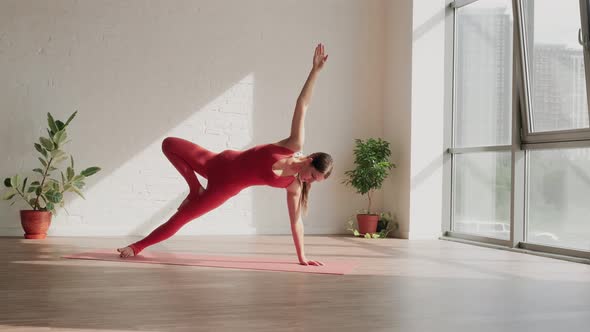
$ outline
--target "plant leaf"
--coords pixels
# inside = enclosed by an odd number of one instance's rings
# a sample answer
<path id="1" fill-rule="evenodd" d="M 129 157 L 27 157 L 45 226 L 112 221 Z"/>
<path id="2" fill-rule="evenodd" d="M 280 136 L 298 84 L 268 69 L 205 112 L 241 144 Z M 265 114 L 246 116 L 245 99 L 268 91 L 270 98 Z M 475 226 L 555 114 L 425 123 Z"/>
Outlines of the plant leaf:
<path id="1" fill-rule="evenodd" d="M 78 111 L 75 111 L 67 120 L 65 124 L 66 127 L 72 120 L 73 120 L 76 115 Z"/>
<path id="2" fill-rule="evenodd" d="M 33 171 L 41 174 L 42 175 L 44 174 L 43 170 L 39 168 L 35 168 L 34 170 L 33 168 Z"/>
<path id="3" fill-rule="evenodd" d="M 40 182 L 39 181 L 35 181 L 30 184 L 32 186 L 39 186 L 40 184 Z"/>
<path id="4" fill-rule="evenodd" d="M 39 159 L 38 157 L 39 161 L 43 164 L 43 166 L 47 167 L 47 162 L 43 159 L 39 157 Z"/>
<path id="5" fill-rule="evenodd" d="M 38 187 L 34 186 L 30 186 L 27 191 L 27 193 L 31 193 L 35 191 Z"/>
<path id="6" fill-rule="evenodd" d="M 56 165 L 60 163 L 68 158 L 67 154 L 64 153 L 64 154 L 60 156 L 57 158 L 53 158 L 53 163 L 51 164 Z"/>
<path id="7" fill-rule="evenodd" d="M 72 167 L 68 167 L 67 170 L 67 178 L 69 182 L 72 178 L 73 178 L 75 174 L 73 169 Z"/>
<path id="8" fill-rule="evenodd" d="M 59 163 L 67 159 L 68 159 L 68 155 L 64 153 L 64 154 L 56 159 L 54 160 L 58 163 Z"/>
<path id="9" fill-rule="evenodd" d="M 51 152 L 50 154 L 52 158 L 59 159 L 59 158 L 64 156 L 65 154 L 65 152 L 61 150 L 57 149 L 52 151 Z"/>
<path id="10" fill-rule="evenodd" d="M 53 187 L 51 181 L 46 181 L 43 186 L 42 188 L 43 192 L 46 192 L 52 189 Z"/>
<path id="11" fill-rule="evenodd" d="M 91 167 L 82 171 L 81 174 L 86 177 L 88 177 L 94 174 L 99 171 L 100 171 L 100 168 L 98 167 Z"/>
<path id="12" fill-rule="evenodd" d="M 52 116 L 49 112 L 47 113 L 48 117 L 48 123 L 49 127 L 53 133 L 57 133 L 59 130 Z"/>
<path id="13" fill-rule="evenodd" d="M 56 122 L 57 129 L 60 131 L 62 131 L 65 126 L 64 123 L 59 120 L 54 121 Z"/>
<path id="14" fill-rule="evenodd" d="M 50 202 L 54 203 L 58 203 L 62 200 L 63 196 L 62 194 L 54 190 L 50 190 L 52 191 L 48 191 L 45 195 Z"/>
<path id="15" fill-rule="evenodd" d="M 85 198 L 81 192 L 75 187 L 71 187 L 70 189 L 76 193 L 84 199 L 85 199 Z"/>
<path id="16" fill-rule="evenodd" d="M 9 178 L 5 178 L 4 183 L 5 186 L 9 188 L 11 188 L 12 187 L 11 183 L 11 179 Z"/>
<path id="17" fill-rule="evenodd" d="M 54 139 L 54 140 L 57 145 L 61 145 L 67 138 L 67 134 L 65 130 L 61 129 L 63 130 L 61 130 L 55 134 Z"/>
<path id="18" fill-rule="evenodd" d="M 54 208 L 54 204 L 50 202 L 46 203 L 46 208 L 49 210 L 53 210 Z"/>
<path id="19" fill-rule="evenodd" d="M 43 149 L 39 143 L 34 143 L 35 148 L 38 152 L 43 153 Z"/>
<path id="20" fill-rule="evenodd" d="M 40 137 L 39 139 L 41 143 L 46 150 L 50 151 L 54 150 L 55 146 L 52 140 L 48 139 L 44 137 Z"/>
<path id="21" fill-rule="evenodd" d="M 71 167 L 74 171 L 75 167 L 74 169 L 74 163 L 73 156 L 70 156 L 71 162 L 70 168 Z"/>
<path id="22" fill-rule="evenodd" d="M 17 193 L 13 190 L 11 190 L 7 191 L 3 196 L 2 199 L 5 200 L 9 200 L 13 198 L 16 194 Z"/>
<path id="23" fill-rule="evenodd" d="M 62 182 L 63 185 L 64 183 L 65 185 L 66 181 L 63 171 L 60 171 Z"/>
<path id="24" fill-rule="evenodd" d="M 19 187 L 18 183 L 19 185 L 19 177 L 20 176 L 16 175 L 14 176 L 10 179 L 11 183 L 11 187 L 13 188 L 17 188 Z"/>
<path id="25" fill-rule="evenodd" d="M 44 149 L 40 144 L 36 143 L 34 145 L 37 151 L 41 153 L 46 159 L 47 157 L 47 150 Z"/>
<path id="26" fill-rule="evenodd" d="M 24 180 L 21 191 L 24 192 L 25 192 L 26 184 L 28 179 L 27 176 Z"/>
<path id="27" fill-rule="evenodd" d="M 84 175 L 79 174 L 79 175 L 74 176 L 72 180 L 74 182 L 80 181 L 84 179 L 85 178 Z"/>

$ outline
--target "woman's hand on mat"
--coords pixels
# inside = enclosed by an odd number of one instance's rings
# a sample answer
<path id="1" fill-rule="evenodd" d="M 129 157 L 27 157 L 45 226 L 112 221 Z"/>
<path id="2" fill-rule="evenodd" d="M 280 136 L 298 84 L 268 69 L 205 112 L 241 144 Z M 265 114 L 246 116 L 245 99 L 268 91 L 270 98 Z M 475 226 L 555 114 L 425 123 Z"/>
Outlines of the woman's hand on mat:
<path id="1" fill-rule="evenodd" d="M 318 266 L 323 266 L 325 265 L 321 262 L 312 260 L 303 259 L 305 260 L 300 260 L 300 264 L 302 265 L 309 266 L 307 265 Z"/>
<path id="2" fill-rule="evenodd" d="M 116 250 L 120 253 L 120 257 L 122 258 L 131 257 L 129 256 L 134 256 L 134 253 L 132 248 L 128 246 L 129 247 L 119 248 Z"/>
<path id="3" fill-rule="evenodd" d="M 313 59 L 313 70 L 319 71 L 322 69 L 328 58 L 328 55 L 325 54 L 324 45 L 320 43 L 316 47 Z"/>

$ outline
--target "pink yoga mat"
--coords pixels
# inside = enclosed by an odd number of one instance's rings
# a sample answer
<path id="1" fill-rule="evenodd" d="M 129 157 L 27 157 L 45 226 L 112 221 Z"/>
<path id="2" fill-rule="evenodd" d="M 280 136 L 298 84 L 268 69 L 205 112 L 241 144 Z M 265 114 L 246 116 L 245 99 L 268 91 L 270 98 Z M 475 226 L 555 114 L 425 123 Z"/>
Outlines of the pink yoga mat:
<path id="1" fill-rule="evenodd" d="M 181 265 L 233 268 L 240 269 L 299 272 L 342 275 L 349 273 L 356 267 L 357 263 L 353 261 L 324 261 L 320 259 L 324 266 L 305 266 L 298 264 L 296 257 L 290 258 L 262 257 L 234 256 L 219 256 L 201 255 L 186 253 L 144 252 L 137 256 L 125 258 L 120 258 L 118 253 L 113 250 L 97 250 L 95 251 L 62 256 L 64 258 L 93 260 L 116 261 L 127 263 L 139 263 L 158 264 Z"/>

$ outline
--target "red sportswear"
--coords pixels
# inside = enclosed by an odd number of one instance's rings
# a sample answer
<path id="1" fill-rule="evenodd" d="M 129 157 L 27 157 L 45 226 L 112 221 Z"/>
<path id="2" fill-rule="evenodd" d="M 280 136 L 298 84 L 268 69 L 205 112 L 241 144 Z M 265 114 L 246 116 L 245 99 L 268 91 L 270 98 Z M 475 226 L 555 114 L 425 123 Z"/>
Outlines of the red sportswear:
<path id="1" fill-rule="evenodd" d="M 219 153 L 215 153 L 189 141 L 175 137 L 167 137 L 162 144 L 162 151 L 186 180 L 190 189 L 190 201 L 176 212 L 168 221 L 157 228 L 143 239 L 130 245 L 136 256 L 145 248 L 169 238 L 187 223 L 214 209 L 247 187 L 258 185 L 266 185 L 281 188 L 287 187 L 295 180 L 295 176 L 280 176 L 275 174 L 272 169 L 273 164 L 281 159 L 292 156 L 295 152 L 287 148 L 272 144 L 258 145 L 244 151 L 230 150 L 225 150 Z M 207 189 L 198 195 L 201 186 L 194 172 L 196 172 L 208 180 Z"/>

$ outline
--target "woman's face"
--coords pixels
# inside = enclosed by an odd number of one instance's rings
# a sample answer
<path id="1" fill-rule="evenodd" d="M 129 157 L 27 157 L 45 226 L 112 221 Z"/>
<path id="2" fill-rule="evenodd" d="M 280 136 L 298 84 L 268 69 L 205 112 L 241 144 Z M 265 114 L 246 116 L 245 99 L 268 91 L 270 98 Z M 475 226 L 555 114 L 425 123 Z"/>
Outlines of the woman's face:
<path id="1" fill-rule="evenodd" d="M 310 183 L 317 182 L 315 181 L 320 182 L 324 180 L 324 175 L 314 167 L 311 163 L 312 159 L 308 158 L 302 169 L 299 173 L 300 179 L 304 182 Z"/>

